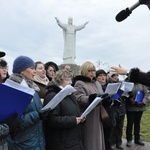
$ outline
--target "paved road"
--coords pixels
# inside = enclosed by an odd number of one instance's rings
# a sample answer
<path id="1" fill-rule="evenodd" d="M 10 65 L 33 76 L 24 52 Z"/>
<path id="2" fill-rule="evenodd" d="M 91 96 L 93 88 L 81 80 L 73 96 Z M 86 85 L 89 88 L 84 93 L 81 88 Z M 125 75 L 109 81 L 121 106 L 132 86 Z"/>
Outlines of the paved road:
<path id="1" fill-rule="evenodd" d="M 122 144 L 124 148 L 124 150 L 150 150 L 150 142 L 145 142 L 145 146 L 140 146 L 136 144 L 134 144 L 134 141 L 132 141 L 133 145 L 132 143 L 132 147 L 126 147 L 126 141 L 127 140 L 123 139 L 123 144 Z M 114 150 L 120 150 L 116 148 L 115 148 Z"/>

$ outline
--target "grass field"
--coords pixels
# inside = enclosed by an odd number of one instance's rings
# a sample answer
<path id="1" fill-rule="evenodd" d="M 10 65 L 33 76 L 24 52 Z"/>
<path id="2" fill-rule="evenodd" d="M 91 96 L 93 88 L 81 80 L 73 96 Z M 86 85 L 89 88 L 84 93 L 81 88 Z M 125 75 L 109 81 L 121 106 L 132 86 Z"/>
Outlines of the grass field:
<path id="1" fill-rule="evenodd" d="M 141 139 L 144 141 L 150 142 L 150 105 L 148 105 L 145 112 L 143 114 L 141 122 L 141 133 L 140 131 L 141 135 Z M 123 132 L 123 138 L 127 137 L 125 136 L 126 122 L 126 116 L 125 118 Z"/>

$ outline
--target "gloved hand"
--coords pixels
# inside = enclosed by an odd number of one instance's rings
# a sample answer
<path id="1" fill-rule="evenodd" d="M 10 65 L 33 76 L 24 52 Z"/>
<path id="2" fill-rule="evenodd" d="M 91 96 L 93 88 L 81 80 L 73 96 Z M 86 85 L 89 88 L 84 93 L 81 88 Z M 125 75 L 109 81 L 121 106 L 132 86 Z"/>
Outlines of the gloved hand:
<path id="1" fill-rule="evenodd" d="M 48 108 L 44 110 L 41 110 L 38 112 L 40 120 L 47 120 L 50 115 L 52 112 L 51 108 Z"/>
<path id="2" fill-rule="evenodd" d="M 114 102 L 114 106 L 120 106 L 121 105 L 121 101 L 119 99 L 115 99 Z"/>
<path id="3" fill-rule="evenodd" d="M 134 106 L 139 107 L 143 107 L 143 103 L 135 101 L 136 100 L 131 100 L 131 104 Z"/>
<path id="4" fill-rule="evenodd" d="M 106 103 L 109 104 L 107 103 L 111 104 L 112 102 L 112 100 L 109 94 L 107 93 L 103 93 L 105 94 L 98 94 L 97 96 L 102 98 L 103 99 L 102 102 L 104 103 Z"/>
<path id="5" fill-rule="evenodd" d="M 6 124 L 9 128 L 9 133 L 11 134 L 17 132 L 19 128 L 20 124 L 20 120 L 16 120 L 18 113 L 15 113 L 11 115 L 11 116 L 4 120 L 0 122 L 1 123 L 2 123 Z"/>
<path id="6" fill-rule="evenodd" d="M 130 105 L 134 106 L 135 105 L 136 107 L 137 102 L 131 98 L 127 98 L 126 100 Z"/>
<path id="7" fill-rule="evenodd" d="M 89 103 L 92 103 L 93 101 L 97 96 L 97 94 L 95 93 L 90 95 L 89 96 Z"/>
<path id="8" fill-rule="evenodd" d="M 111 98 L 110 97 L 108 93 L 104 93 L 102 94 L 98 94 L 97 97 L 101 97 L 103 99 Z"/>
<path id="9" fill-rule="evenodd" d="M 133 97 L 133 93 L 131 91 L 129 92 L 128 93 L 129 97 L 127 98 L 132 98 Z"/>
<path id="10" fill-rule="evenodd" d="M 135 106 L 140 107 L 144 107 L 142 106 L 146 105 L 141 102 L 135 102 Z"/>

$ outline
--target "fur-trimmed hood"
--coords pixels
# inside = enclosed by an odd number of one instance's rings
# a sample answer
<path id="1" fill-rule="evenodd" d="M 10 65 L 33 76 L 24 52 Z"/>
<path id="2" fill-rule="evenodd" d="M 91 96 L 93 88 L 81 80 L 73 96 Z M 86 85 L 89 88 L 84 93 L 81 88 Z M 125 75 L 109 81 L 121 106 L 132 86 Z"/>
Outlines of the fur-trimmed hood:
<path id="1" fill-rule="evenodd" d="M 80 80 L 84 82 L 89 82 L 94 81 L 95 83 L 96 79 L 97 78 L 93 78 L 93 80 L 92 80 L 88 77 L 80 75 L 77 76 L 73 79 L 72 86 L 74 86 L 76 82 Z"/>

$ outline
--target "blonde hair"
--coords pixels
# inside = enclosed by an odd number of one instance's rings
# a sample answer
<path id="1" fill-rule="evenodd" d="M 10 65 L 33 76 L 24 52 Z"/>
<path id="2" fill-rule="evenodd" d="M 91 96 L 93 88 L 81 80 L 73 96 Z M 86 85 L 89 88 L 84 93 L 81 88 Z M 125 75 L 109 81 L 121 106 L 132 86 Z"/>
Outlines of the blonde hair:
<path id="1" fill-rule="evenodd" d="M 80 68 L 80 75 L 86 76 L 86 73 L 89 72 L 87 71 L 92 69 L 95 70 L 96 69 L 95 65 L 91 62 L 89 61 L 85 61 L 87 62 L 84 62 Z"/>
<path id="2" fill-rule="evenodd" d="M 72 78 L 73 77 L 73 73 L 67 70 L 60 70 L 56 72 L 56 76 L 53 78 L 52 82 L 57 85 L 61 85 L 61 84 L 64 80 L 64 79 L 68 78 Z"/>

